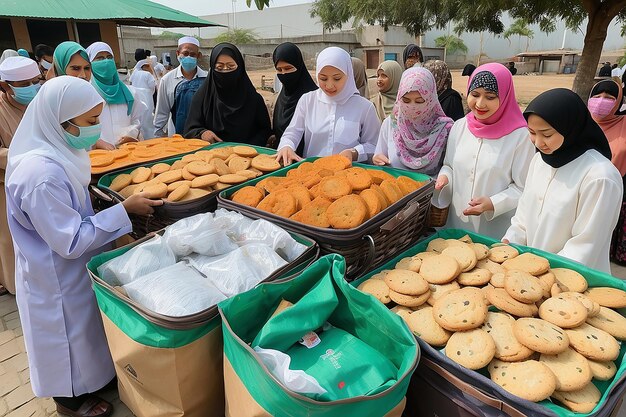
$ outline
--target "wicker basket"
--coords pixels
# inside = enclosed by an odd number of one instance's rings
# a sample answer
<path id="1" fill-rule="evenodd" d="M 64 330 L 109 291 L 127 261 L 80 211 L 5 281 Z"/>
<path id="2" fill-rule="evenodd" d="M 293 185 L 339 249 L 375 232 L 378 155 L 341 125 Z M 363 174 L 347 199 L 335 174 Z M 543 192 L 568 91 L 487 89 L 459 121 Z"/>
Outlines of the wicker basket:
<path id="1" fill-rule="evenodd" d="M 428 221 L 427 223 L 428 227 L 442 227 L 446 224 L 449 211 L 449 206 L 444 208 L 439 208 L 432 205 L 431 204 L 428 216 Z"/>
<path id="2" fill-rule="evenodd" d="M 434 182 L 419 175 L 389 168 L 383 169 L 391 174 L 415 176 L 419 180 L 428 182 L 423 186 L 356 228 L 344 230 L 314 227 L 261 210 L 234 202 L 230 198 L 235 191 L 243 186 L 255 184 L 258 180 L 251 180 L 243 184 L 221 192 L 218 197 L 218 206 L 239 212 L 251 218 L 263 218 L 276 224 L 289 231 L 296 232 L 314 239 L 320 247 L 321 254 L 338 253 L 346 258 L 346 280 L 351 281 L 364 272 L 370 270 L 411 245 L 419 239 L 426 223 L 428 211 L 434 188 Z M 294 165 L 276 172 L 275 174 L 282 174 L 298 165 Z M 359 163 L 354 166 L 364 166 Z"/>

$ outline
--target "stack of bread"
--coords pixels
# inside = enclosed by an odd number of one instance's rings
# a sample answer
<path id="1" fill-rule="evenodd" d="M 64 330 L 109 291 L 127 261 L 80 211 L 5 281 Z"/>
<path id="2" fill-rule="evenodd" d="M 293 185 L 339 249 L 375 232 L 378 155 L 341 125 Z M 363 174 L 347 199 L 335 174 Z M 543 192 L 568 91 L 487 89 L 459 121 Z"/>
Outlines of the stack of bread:
<path id="1" fill-rule="evenodd" d="M 587 280 L 578 272 L 565 268 L 551 268 L 547 259 L 530 253 L 521 254 L 511 245 L 497 245 L 490 248 L 465 236 L 459 240 L 437 238 L 429 242 L 426 251 L 401 260 L 393 270 L 382 271 L 360 285 L 359 289 L 374 296 L 403 318 L 412 332 L 430 345 L 444 349 L 445 355 L 462 366 L 475 370 L 486 367 L 493 381 L 511 393 L 531 401 L 541 401 L 550 397 L 574 412 L 589 413 L 598 403 L 602 395 L 592 381 L 605 381 L 614 377 L 617 369 L 615 362 L 620 353 L 620 341 L 626 340 L 626 318 L 613 309 L 626 307 L 626 292 L 615 288 L 603 287 L 588 288 Z"/>
<path id="2" fill-rule="evenodd" d="M 289 171 L 285 177 L 272 176 L 262 180 L 254 186 L 243 187 L 232 195 L 232 201 L 256 208 L 312 226 L 324 228 L 349 229 L 357 227 L 409 194 L 419 189 L 424 184 L 405 176 L 396 177 L 382 170 L 353 167 L 351 161 L 340 155 L 319 158 L 313 162 L 303 162 L 296 168 Z"/>
<path id="3" fill-rule="evenodd" d="M 260 154 L 253 147 L 240 145 L 220 147 L 208 150 L 203 150 L 187 155 L 171 164 L 165 163 L 158 163 L 149 167 L 140 167 L 127 174 L 117 175 L 112 181 L 109 187 L 112 191 L 118 192 L 123 198 L 128 198 L 131 194 L 145 193 L 148 198 L 158 199 L 162 198 L 169 202 L 188 201 L 203 197 L 215 191 L 224 189 L 280 168 L 273 155 Z"/>

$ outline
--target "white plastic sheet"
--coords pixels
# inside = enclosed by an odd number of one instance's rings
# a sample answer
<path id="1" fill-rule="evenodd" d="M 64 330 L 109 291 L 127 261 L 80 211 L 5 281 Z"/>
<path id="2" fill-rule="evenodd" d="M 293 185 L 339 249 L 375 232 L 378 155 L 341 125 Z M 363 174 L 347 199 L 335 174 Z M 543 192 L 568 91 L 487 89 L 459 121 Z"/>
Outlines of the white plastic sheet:
<path id="1" fill-rule="evenodd" d="M 301 370 L 293 370 L 289 369 L 291 359 L 286 353 L 271 349 L 264 349 L 258 346 L 253 348 L 268 369 L 277 380 L 287 388 L 294 392 L 304 394 L 325 394 L 327 391 L 318 382 L 314 377 Z"/>
<path id="2" fill-rule="evenodd" d="M 211 212 L 204 214 L 200 214 L 180 220 L 167 228 L 163 236 L 164 240 L 176 255 L 180 257 L 189 255 L 193 253 L 209 256 L 215 256 L 224 254 L 234 250 L 239 246 L 226 235 L 226 222 L 215 218 Z"/>
<path id="3" fill-rule="evenodd" d="M 190 315 L 207 309 L 227 298 L 220 291 L 199 273 L 185 262 L 180 262 L 171 266 L 144 276 L 130 283 L 122 286 L 130 298 L 151 310 L 164 315 L 176 317 Z"/>

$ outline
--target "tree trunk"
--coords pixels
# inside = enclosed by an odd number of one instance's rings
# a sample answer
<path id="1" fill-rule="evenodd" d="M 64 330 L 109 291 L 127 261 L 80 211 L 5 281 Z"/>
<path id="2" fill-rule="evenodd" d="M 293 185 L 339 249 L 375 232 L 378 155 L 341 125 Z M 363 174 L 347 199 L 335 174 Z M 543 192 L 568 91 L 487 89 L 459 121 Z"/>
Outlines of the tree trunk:
<path id="1" fill-rule="evenodd" d="M 590 13 L 584 41 L 584 45 L 580 61 L 577 67 L 572 89 L 586 102 L 593 86 L 596 73 L 597 66 L 601 56 L 604 42 L 606 38 L 608 26 L 615 16 L 607 16 L 604 10 L 595 9 Z"/>

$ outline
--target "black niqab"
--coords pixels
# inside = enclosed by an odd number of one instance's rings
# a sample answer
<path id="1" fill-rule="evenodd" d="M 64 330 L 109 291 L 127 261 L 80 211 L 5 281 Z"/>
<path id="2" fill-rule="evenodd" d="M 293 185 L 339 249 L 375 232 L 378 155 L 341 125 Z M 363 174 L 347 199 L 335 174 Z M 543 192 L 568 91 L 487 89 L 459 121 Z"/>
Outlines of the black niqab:
<path id="1" fill-rule="evenodd" d="M 224 141 L 243 142 L 264 147 L 270 134 L 270 124 L 268 112 L 263 99 L 256 91 L 246 72 L 244 59 L 237 47 L 229 43 L 222 43 L 215 46 L 211 53 L 209 74 L 199 90 L 195 93 L 185 126 L 185 137 L 199 138 L 205 130 L 211 130 Z M 221 55 L 231 56 L 238 66 L 236 70 L 224 73 L 215 70 L 216 59 Z"/>
<path id="2" fill-rule="evenodd" d="M 286 42 L 281 44 L 274 50 L 273 57 L 275 67 L 279 61 L 284 61 L 294 66 L 297 71 L 290 73 L 277 75 L 283 86 L 281 91 L 276 100 L 273 116 L 273 131 L 278 141 L 291 122 L 297 103 L 302 95 L 318 88 L 309 73 L 304 62 L 301 52 L 297 46 L 290 42 Z"/>
<path id="3" fill-rule="evenodd" d="M 576 159 L 590 149 L 594 149 L 610 160 L 612 155 L 606 136 L 602 130 L 593 119 L 585 104 L 577 94 L 570 90 L 562 88 L 558 88 L 544 92 L 531 101 L 523 114 L 527 121 L 531 114 L 535 114 L 543 119 L 562 135 L 564 136 L 564 141 L 561 147 L 549 155 L 541 153 L 542 160 L 556 169 Z"/>

